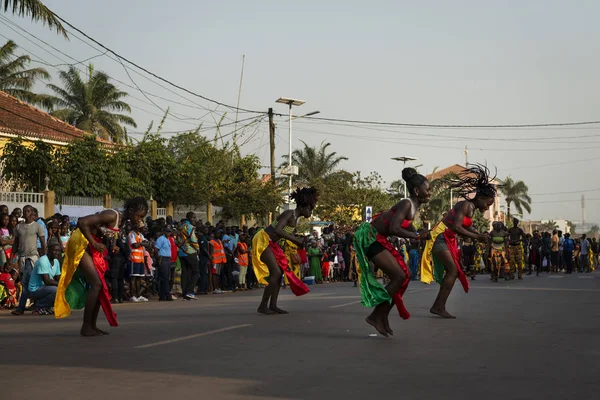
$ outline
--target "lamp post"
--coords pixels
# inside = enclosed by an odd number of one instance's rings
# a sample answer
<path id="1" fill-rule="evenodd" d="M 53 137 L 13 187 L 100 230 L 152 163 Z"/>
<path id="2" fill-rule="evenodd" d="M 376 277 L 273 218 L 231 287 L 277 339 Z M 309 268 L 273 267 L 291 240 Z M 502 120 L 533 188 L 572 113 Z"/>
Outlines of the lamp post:
<path id="1" fill-rule="evenodd" d="M 403 163 L 403 168 L 407 167 L 406 166 L 406 162 L 409 161 L 414 161 L 418 160 L 418 158 L 406 156 L 401 156 L 403 157 L 395 157 L 391 159 L 397 161 L 402 161 Z M 407 198 L 407 191 L 406 182 L 404 185 L 404 198 Z"/>
<path id="2" fill-rule="evenodd" d="M 292 166 L 292 120 L 295 119 L 292 115 L 292 106 L 299 106 L 303 105 L 306 101 L 295 99 L 282 97 L 275 101 L 276 103 L 287 104 L 289 108 L 289 143 L 288 164 L 288 168 L 283 172 L 289 176 L 288 193 L 288 205 L 291 204 L 292 182 L 292 176 L 297 174 L 297 169 L 296 172 Z M 313 115 L 319 113 L 318 111 L 304 115 L 305 116 Z"/>

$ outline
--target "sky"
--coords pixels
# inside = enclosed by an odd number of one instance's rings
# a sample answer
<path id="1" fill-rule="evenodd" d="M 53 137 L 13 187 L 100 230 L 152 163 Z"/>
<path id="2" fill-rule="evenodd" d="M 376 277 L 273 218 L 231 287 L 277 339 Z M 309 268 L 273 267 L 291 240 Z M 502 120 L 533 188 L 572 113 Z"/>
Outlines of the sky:
<path id="1" fill-rule="evenodd" d="M 224 1 L 217 2 L 138 0 L 93 2 L 72 0 L 44 0 L 50 9 L 110 49 L 160 76 L 195 93 L 231 106 L 237 103 L 243 54 L 245 61 L 240 107 L 264 112 L 272 106 L 276 113 L 287 114 L 287 106 L 274 103 L 281 96 L 307 101 L 293 113 L 300 115 L 318 110 L 319 117 L 388 122 L 453 125 L 502 125 L 600 121 L 600 80 L 596 79 L 600 66 L 599 23 L 600 1 L 512 1 L 369 1 Z M 586 221 L 600 221 L 600 184 L 592 177 L 599 166 L 600 125 L 514 129 L 439 129 L 410 127 L 343 125 L 305 119 L 293 120 L 293 148 L 301 148 L 301 140 L 313 146 L 329 141 L 331 150 L 350 159 L 340 165 L 349 171 L 378 172 L 387 183 L 400 178 L 402 165 L 391 157 L 413 156 L 421 173 L 465 162 L 464 147 L 469 146 L 469 162 L 480 162 L 497 168 L 498 177 L 525 181 L 532 198 L 532 213 L 523 219 L 565 219 L 582 220 L 581 195 L 586 195 Z M 128 100 L 138 127 L 129 130 L 139 139 L 152 119 L 158 122 L 167 106 L 173 112 L 162 130 L 167 138 L 174 132 L 195 128 L 200 122 L 209 129 L 226 113 L 224 123 L 236 119 L 235 112 L 172 87 L 138 71 L 127 74 L 122 65 L 72 35 L 69 41 L 38 23 L 3 13 L 18 27 L 0 19 L 0 40 L 12 39 L 34 59 L 54 65 L 91 59 L 96 68 L 131 87 L 114 82 L 132 96 Z M 244 154 L 257 153 L 265 167 L 269 165 L 268 126 L 265 120 L 245 128 L 239 140 Z M 284 117 L 275 117 L 277 162 L 288 152 L 288 125 Z M 57 70 L 66 66 L 46 67 L 58 85 Z M 146 99 L 136 86 L 145 92 L 164 97 Z M 233 125 L 221 128 L 224 135 L 233 131 Z M 241 112 L 239 120 L 258 115 Z M 213 138 L 216 131 L 208 129 L 202 133 Z"/>

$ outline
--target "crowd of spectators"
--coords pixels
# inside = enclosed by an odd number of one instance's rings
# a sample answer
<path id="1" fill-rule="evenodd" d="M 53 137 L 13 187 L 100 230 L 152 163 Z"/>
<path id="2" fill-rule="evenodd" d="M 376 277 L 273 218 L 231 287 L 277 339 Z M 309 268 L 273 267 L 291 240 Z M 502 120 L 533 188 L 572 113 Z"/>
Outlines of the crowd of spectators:
<path id="1" fill-rule="evenodd" d="M 162 301 L 173 301 L 179 297 L 185 301 L 197 300 L 199 296 L 257 289 L 264 286 L 256 280 L 252 266 L 252 238 L 261 227 L 227 226 L 223 220 L 213 225 L 198 219 L 191 211 L 180 221 L 175 222 L 171 216 L 154 220 L 148 218 L 143 226 L 137 227 L 126 225 L 118 234 L 105 240 L 109 250 L 106 258 L 109 268 L 105 278 L 110 291 L 113 304 L 128 302 L 145 302 L 152 298 Z M 60 275 L 63 255 L 71 233 L 77 226 L 68 215 L 56 214 L 45 220 L 39 217 L 38 211 L 30 205 L 10 212 L 6 206 L 0 206 L 0 306 L 13 310 L 12 315 L 22 315 L 27 309 L 38 315 L 53 314 L 53 306 Z M 298 247 L 289 242 L 281 243 L 287 257 L 290 268 L 298 277 L 310 283 L 319 284 L 341 281 L 356 281 L 356 258 L 353 250 L 351 233 L 335 232 L 333 225 L 324 227 L 320 236 L 316 229 L 304 237 L 304 246 Z M 280 284 L 286 288 L 285 277 Z"/>

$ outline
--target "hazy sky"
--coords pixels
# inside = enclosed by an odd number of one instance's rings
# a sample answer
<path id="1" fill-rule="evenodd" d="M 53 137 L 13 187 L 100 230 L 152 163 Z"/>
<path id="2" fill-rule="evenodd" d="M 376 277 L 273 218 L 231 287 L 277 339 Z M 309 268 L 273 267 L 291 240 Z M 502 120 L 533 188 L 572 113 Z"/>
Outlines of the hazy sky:
<path id="1" fill-rule="evenodd" d="M 321 110 L 321 117 L 413 123 L 478 125 L 543 123 L 600 120 L 600 82 L 599 1 L 591 1 L 377 1 L 222 1 L 218 2 L 138 0 L 115 1 L 44 0 L 47 6 L 100 42 L 159 75 L 206 97 L 236 105 L 242 56 L 246 56 L 241 107 L 287 113 L 286 107 L 273 102 L 282 96 L 306 100 L 298 114 Z M 594 178 L 599 162 L 600 139 L 595 137 L 600 125 L 571 128 L 505 129 L 437 129 L 342 126 L 297 119 L 294 123 L 293 147 L 330 141 L 332 150 L 351 159 L 342 165 L 347 170 L 378 171 L 388 182 L 400 177 L 401 165 L 389 158 L 406 155 L 417 157 L 422 173 L 464 161 L 463 147 L 469 146 L 469 162 L 484 162 L 497 167 L 499 177 L 511 176 L 528 184 L 533 199 L 531 219 L 581 219 L 581 195 L 586 191 L 586 221 L 600 221 L 600 184 Z M 206 127 L 216 124 L 203 108 L 215 105 L 179 91 L 172 93 L 132 72 L 132 78 L 145 91 L 188 105 L 151 98 L 161 108 L 169 107 L 184 121 L 169 117 L 164 132 L 193 128 L 200 116 Z M 100 54 L 74 37 L 68 42 L 40 25 L 9 15 L 10 20 L 79 61 Z M 43 48 L 38 47 L 8 28 L 2 19 L 0 34 L 13 39 L 36 58 L 55 64 L 73 61 L 17 30 Z M 134 131 L 143 132 L 151 119 L 159 120 L 163 113 L 133 88 L 122 87 L 138 99 L 130 99 L 138 126 Z M 257 130 L 246 130 L 243 151 L 257 153 L 268 166 L 268 125 L 264 121 Z M 104 56 L 92 60 L 98 69 L 123 82 L 132 85 L 120 64 Z M 277 118 L 277 159 L 288 150 L 288 131 L 285 119 Z M 219 116 L 227 109 L 218 107 Z M 57 69 L 47 67 L 54 76 Z"/>

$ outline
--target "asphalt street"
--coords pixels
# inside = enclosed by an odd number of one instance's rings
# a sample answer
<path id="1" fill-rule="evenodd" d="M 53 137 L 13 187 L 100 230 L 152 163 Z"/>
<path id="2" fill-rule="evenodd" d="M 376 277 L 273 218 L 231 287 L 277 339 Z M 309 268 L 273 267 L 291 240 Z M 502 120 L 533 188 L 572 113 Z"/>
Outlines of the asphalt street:
<path id="1" fill-rule="evenodd" d="M 600 368 L 600 273 L 589 274 L 528 276 L 522 281 L 491 283 L 486 276 L 479 276 L 467 295 L 458 284 L 449 299 L 448 310 L 457 316 L 457 320 L 445 320 L 428 313 L 439 287 L 412 282 L 404 300 L 413 317 L 407 321 L 401 320 L 394 309 L 389 317 L 396 336 L 384 339 L 363 321 L 370 311 L 361 306 L 358 289 L 346 283 L 313 286 L 309 294 L 296 299 L 288 290 L 282 292 L 279 306 L 290 311 L 289 315 L 266 316 L 255 313 L 261 291 L 204 296 L 197 301 L 156 302 L 116 305 L 120 327 L 108 328 L 102 313 L 100 327 L 110 330 L 111 336 L 85 338 L 78 336 L 82 313 L 76 312 L 68 319 L 56 320 L 51 316 L 12 316 L 6 311 L 0 312 L 1 360 L 4 382 L 0 391 L 6 399 L 57 399 L 116 400 L 189 398 L 218 399 L 373 399 L 382 397 L 408 399 L 561 399 L 594 398 L 598 396 Z"/>

